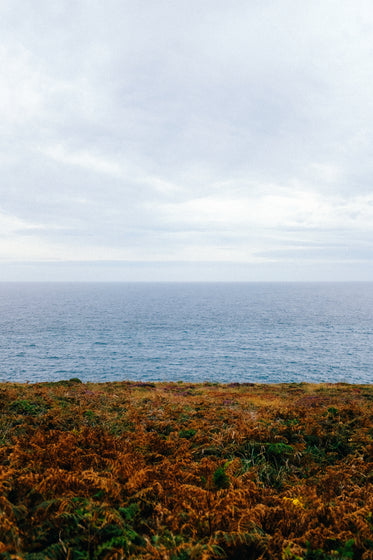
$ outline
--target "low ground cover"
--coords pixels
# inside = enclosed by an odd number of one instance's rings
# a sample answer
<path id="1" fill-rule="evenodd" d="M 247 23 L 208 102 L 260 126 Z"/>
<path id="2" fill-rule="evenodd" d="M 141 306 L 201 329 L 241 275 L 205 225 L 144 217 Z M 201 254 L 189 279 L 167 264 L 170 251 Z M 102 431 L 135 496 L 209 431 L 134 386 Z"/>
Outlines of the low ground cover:
<path id="1" fill-rule="evenodd" d="M 229 384 L 149 383 L 129 382 L 93 384 L 75 380 L 52 383 L 24 384 L 0 384 L 0 558 L 29 560 L 54 559 L 145 559 L 186 560 L 229 558 L 298 560 L 373 559 L 373 386 L 340 384 Z"/>

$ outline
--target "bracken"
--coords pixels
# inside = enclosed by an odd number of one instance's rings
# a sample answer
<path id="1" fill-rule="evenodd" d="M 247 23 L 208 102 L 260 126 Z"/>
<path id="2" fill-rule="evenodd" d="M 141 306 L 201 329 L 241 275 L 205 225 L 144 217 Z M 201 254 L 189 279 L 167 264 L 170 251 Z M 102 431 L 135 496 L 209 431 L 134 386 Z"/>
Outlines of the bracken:
<path id="1" fill-rule="evenodd" d="M 0 558 L 12 560 L 155 559 L 169 560 L 238 559 L 324 560 L 339 559 L 373 560 L 373 423 L 371 411 L 373 386 L 290 384 L 286 385 L 141 383 L 137 382 L 86 384 L 74 379 L 67 382 L 0 385 Z"/>

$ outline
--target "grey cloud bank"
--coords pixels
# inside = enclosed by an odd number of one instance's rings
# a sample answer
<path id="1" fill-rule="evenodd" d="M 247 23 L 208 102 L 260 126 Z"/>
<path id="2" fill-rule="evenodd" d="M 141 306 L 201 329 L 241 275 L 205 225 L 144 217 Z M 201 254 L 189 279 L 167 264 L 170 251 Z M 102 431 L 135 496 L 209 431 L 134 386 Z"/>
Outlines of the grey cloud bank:
<path id="1" fill-rule="evenodd" d="M 14 0 L 0 4 L 0 47 L 0 275 L 5 280 L 373 280 L 372 253 L 373 215 L 373 64 L 373 8 L 370 2 L 327 2 L 161 1 L 38 1 Z"/>

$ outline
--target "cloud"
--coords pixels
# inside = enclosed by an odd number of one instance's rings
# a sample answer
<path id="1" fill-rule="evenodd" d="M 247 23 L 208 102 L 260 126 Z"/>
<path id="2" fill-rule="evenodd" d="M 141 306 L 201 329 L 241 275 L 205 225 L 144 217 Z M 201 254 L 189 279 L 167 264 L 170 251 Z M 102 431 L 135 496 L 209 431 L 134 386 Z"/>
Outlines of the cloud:
<path id="1" fill-rule="evenodd" d="M 117 178 L 123 178 L 124 173 L 120 165 L 115 162 L 90 153 L 88 151 L 70 152 L 66 150 L 62 144 L 57 145 L 52 147 L 48 147 L 40 151 L 46 156 L 60 163 L 80 167 L 94 173 L 98 173 L 111 176 Z"/>
<path id="2" fill-rule="evenodd" d="M 9 237 L 21 233 L 33 231 L 39 231 L 44 228 L 42 225 L 34 223 L 27 222 L 18 218 L 18 217 L 7 214 L 0 211 L 0 237 Z"/>
<path id="3" fill-rule="evenodd" d="M 304 230 L 315 229 L 329 230 L 350 229 L 373 231 L 373 195 L 360 195 L 347 198 L 332 196 L 323 196 L 316 192 L 309 191 L 281 189 L 274 189 L 276 194 L 255 195 L 243 197 L 230 196 L 226 194 L 197 198 L 183 203 L 165 204 L 163 208 L 165 219 L 173 223 L 184 223 L 185 227 L 194 226 L 201 228 L 215 227 L 225 229 L 254 229 L 287 230 L 300 229 Z"/>
<path id="4" fill-rule="evenodd" d="M 0 232 L 5 230 L 0 247 L 0 259 L 63 260 L 154 262 L 208 262 L 285 263 L 303 259 L 337 262 L 371 258 L 372 217 L 373 68 L 370 60 L 373 47 L 373 7 L 366 0 L 301 3 L 291 0 L 279 3 L 212 0 L 171 2 L 119 1 L 41 2 L 37 9 L 27 0 L 5 0 L 0 7 L 0 125 L 2 133 L 0 143 Z"/>

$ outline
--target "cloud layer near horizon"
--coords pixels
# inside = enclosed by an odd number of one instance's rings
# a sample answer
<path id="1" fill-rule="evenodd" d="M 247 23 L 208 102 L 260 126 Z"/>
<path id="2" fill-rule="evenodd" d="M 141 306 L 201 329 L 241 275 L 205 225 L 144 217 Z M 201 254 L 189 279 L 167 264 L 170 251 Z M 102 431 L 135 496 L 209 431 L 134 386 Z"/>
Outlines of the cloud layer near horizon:
<path id="1" fill-rule="evenodd" d="M 2 1 L 0 56 L 0 112 L 1 140 L 0 167 L 0 261 L 5 262 L 127 262 L 171 262 L 271 264 L 271 275 L 276 277 L 276 262 L 292 276 L 292 267 L 304 264 L 356 266 L 362 279 L 372 279 L 373 180 L 373 8 L 370 2 L 337 1 L 304 3 L 294 1 L 170 1 L 120 0 L 41 1 L 37 5 L 26 0 Z"/>

